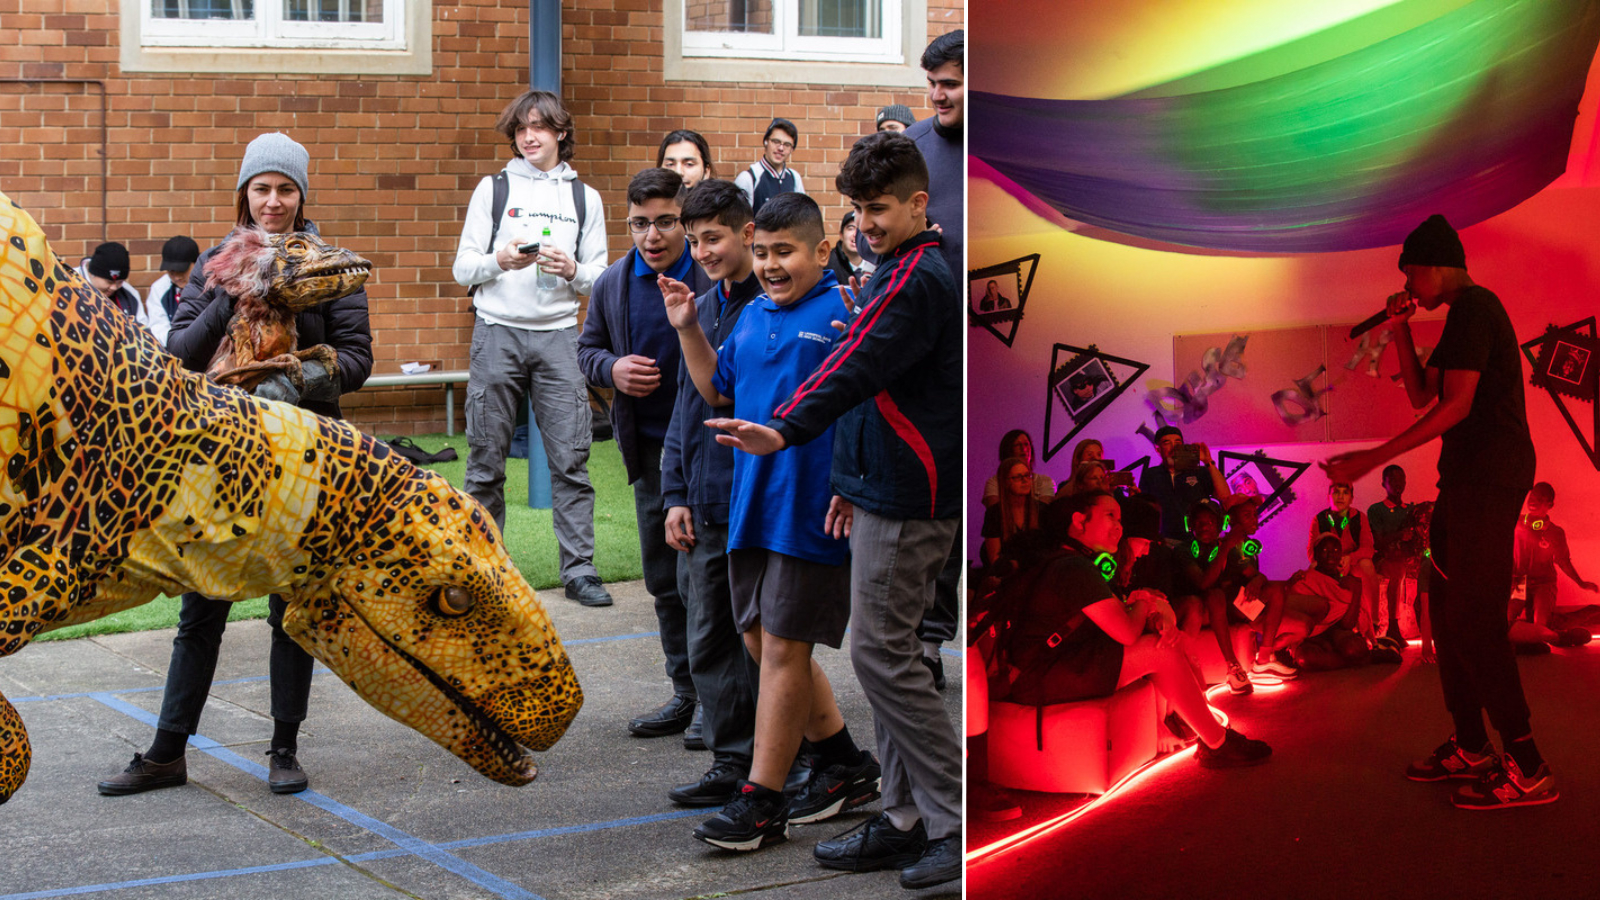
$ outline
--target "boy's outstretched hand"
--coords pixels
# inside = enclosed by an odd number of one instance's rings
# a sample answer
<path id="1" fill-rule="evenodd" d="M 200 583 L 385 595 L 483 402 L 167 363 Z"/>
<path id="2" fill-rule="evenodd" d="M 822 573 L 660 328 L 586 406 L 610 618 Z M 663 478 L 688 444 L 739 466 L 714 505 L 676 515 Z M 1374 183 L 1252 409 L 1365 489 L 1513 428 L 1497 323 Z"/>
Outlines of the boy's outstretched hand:
<path id="1" fill-rule="evenodd" d="M 773 429 L 766 426 L 734 418 L 717 418 L 704 421 L 708 427 L 719 429 L 729 433 L 716 435 L 718 442 L 757 456 L 767 455 L 784 449 L 788 446 L 782 435 Z"/>
<path id="2" fill-rule="evenodd" d="M 669 323 L 677 330 L 698 327 L 698 314 L 692 289 L 686 284 L 664 274 L 659 276 L 658 283 L 663 299 Z"/>

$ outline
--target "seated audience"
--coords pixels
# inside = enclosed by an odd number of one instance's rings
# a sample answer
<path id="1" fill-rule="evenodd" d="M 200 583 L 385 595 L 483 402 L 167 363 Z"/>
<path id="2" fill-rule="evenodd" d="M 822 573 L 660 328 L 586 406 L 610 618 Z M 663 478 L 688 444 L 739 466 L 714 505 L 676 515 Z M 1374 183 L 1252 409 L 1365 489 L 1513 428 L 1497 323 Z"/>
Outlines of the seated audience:
<path id="1" fill-rule="evenodd" d="M 1206 499 L 1195 502 L 1185 520 L 1192 536 L 1185 556 L 1180 554 L 1180 568 L 1186 588 L 1201 597 L 1206 618 L 1228 667 L 1227 686 L 1236 695 L 1252 692 L 1251 668 L 1281 678 L 1293 678 L 1296 670 L 1274 652 L 1299 641 L 1307 631 L 1299 616 L 1284 617 L 1282 585 L 1271 582 L 1260 572 L 1257 560 L 1261 545 L 1252 536 L 1257 527 L 1258 498 L 1236 494 L 1226 515 L 1217 501 Z M 1261 644 L 1256 644 L 1257 628 L 1262 629 Z"/>
<path id="2" fill-rule="evenodd" d="M 1089 491 L 1109 491 L 1109 475 L 1103 462 L 1096 459 L 1089 459 L 1075 466 L 1072 475 L 1060 488 L 1057 493 L 1057 498 Z"/>
<path id="3" fill-rule="evenodd" d="M 1113 556 L 1122 535 L 1121 508 L 1113 495 L 1101 491 L 1063 498 L 1065 534 L 1060 534 L 1061 549 L 1030 573 L 1026 583 L 1013 591 L 1018 607 L 996 650 L 1010 684 L 1009 699 L 1022 704 L 1045 705 L 1107 696 L 1146 675 L 1202 743 L 1196 754 L 1204 767 L 1248 766 L 1266 761 L 1271 748 L 1220 724 L 1212 714 L 1184 651 L 1187 638 L 1178 628 L 1174 614 L 1164 597 L 1149 589 L 1134 589 L 1124 599 L 1116 594 Z"/>
<path id="4" fill-rule="evenodd" d="M 1014 429 L 1006 433 L 1001 440 L 998 456 L 1001 460 L 1012 457 L 1024 458 L 1031 470 L 1035 459 L 1032 439 L 1024 429 Z M 1033 492 L 1040 502 L 1048 504 L 1056 495 L 1056 486 L 1052 478 L 1035 470 Z M 999 480 L 998 476 L 991 476 L 986 482 L 982 499 L 983 504 L 987 507 L 996 504 L 1000 499 Z"/>
<path id="5" fill-rule="evenodd" d="M 1344 552 L 1340 538 L 1333 534 L 1323 534 L 1313 543 L 1314 566 L 1290 576 L 1285 589 L 1285 607 L 1303 614 L 1311 623 L 1311 633 L 1300 645 L 1296 655 L 1298 663 L 1307 670 L 1327 670 L 1362 664 L 1368 660 L 1369 647 L 1357 631 L 1360 613 L 1361 583 L 1355 575 L 1340 574 L 1340 562 Z"/>
<path id="6" fill-rule="evenodd" d="M 1563 571 L 1583 590 L 1595 593 L 1600 587 L 1580 576 L 1573 565 L 1564 529 L 1551 520 L 1550 513 L 1555 501 L 1555 489 L 1547 482 L 1538 482 L 1528 494 L 1523 515 L 1516 526 L 1514 575 L 1517 581 L 1509 607 L 1513 643 L 1530 644 L 1536 642 L 1561 646 L 1578 646 L 1589 642 L 1591 635 L 1587 628 L 1575 627 L 1556 631 L 1548 626 L 1556 604 L 1556 569 Z"/>
<path id="7" fill-rule="evenodd" d="M 1161 428 L 1155 433 L 1155 444 L 1161 458 L 1161 464 L 1147 467 L 1141 475 L 1138 486 L 1140 491 L 1153 497 L 1162 507 L 1162 535 L 1176 546 L 1190 541 L 1184 521 L 1186 511 L 1197 501 L 1209 497 L 1221 502 L 1231 495 L 1230 489 L 1220 469 L 1213 462 L 1211 452 L 1206 444 L 1185 444 L 1180 428 L 1168 425 Z"/>
<path id="8" fill-rule="evenodd" d="M 1016 533 L 1040 528 L 1043 505 L 1033 493 L 1034 475 L 1028 461 L 1021 457 L 1010 457 L 1002 462 L 996 477 L 1002 480 L 1003 485 L 999 502 L 986 509 L 981 534 L 983 541 L 980 553 L 982 563 L 986 566 L 998 558 L 1005 543 Z"/>
<path id="9" fill-rule="evenodd" d="M 1356 575 L 1361 581 L 1363 589 L 1361 627 L 1362 635 L 1370 641 L 1375 636 L 1378 614 L 1377 603 L 1379 578 L 1372 561 L 1373 543 L 1360 511 L 1352 508 L 1353 486 L 1346 482 L 1333 482 L 1329 488 L 1329 507 L 1317 513 L 1312 520 L 1307 545 L 1307 558 L 1312 558 L 1313 545 L 1320 534 L 1334 534 L 1341 539 L 1344 558 L 1340 568 L 1343 573 Z"/>

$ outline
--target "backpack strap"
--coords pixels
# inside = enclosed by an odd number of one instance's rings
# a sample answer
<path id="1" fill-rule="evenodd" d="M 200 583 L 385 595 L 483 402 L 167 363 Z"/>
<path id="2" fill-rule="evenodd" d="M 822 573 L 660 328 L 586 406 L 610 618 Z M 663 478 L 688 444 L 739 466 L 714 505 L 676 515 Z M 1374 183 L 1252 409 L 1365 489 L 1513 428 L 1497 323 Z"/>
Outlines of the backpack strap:
<path id="1" fill-rule="evenodd" d="M 571 183 L 575 211 L 578 224 L 579 234 L 577 244 L 581 249 L 582 234 L 586 219 L 586 195 L 585 186 L 581 180 L 574 178 Z"/>
<path id="2" fill-rule="evenodd" d="M 493 190 L 491 216 L 491 232 L 488 242 L 488 252 L 492 255 L 495 251 L 494 242 L 508 202 L 509 184 L 507 173 L 503 169 L 491 177 Z M 468 297 L 474 296 L 481 285 L 474 285 L 468 288 Z"/>

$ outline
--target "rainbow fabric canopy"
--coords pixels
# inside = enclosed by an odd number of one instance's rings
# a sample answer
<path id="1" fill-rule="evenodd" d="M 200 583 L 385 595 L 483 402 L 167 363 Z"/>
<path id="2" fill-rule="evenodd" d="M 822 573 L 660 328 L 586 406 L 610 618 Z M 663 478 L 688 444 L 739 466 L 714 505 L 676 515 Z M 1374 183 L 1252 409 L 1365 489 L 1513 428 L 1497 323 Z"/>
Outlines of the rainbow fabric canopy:
<path id="1" fill-rule="evenodd" d="M 1128 235 L 1194 247 L 1243 252 L 1327 252 L 1398 244 L 1419 221 L 1440 211 L 1459 229 L 1503 212 L 1536 193 L 1564 171 L 1588 70 L 1600 41 L 1598 0 L 1479 0 L 1413 28 L 1320 63 L 1245 84 L 1195 92 L 1151 90 L 1110 100 L 1051 100 L 971 92 L 970 152 L 1067 217 Z"/>

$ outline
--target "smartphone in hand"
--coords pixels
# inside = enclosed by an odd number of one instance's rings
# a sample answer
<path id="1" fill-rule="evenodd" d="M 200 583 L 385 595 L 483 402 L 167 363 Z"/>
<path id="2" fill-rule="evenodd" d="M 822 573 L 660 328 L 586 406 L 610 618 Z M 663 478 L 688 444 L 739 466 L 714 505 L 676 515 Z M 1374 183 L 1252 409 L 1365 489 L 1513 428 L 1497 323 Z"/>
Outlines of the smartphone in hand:
<path id="1" fill-rule="evenodd" d="M 540 248 L 540 243 L 536 242 L 535 243 L 521 244 L 517 246 L 517 251 L 521 254 L 537 254 Z"/>

